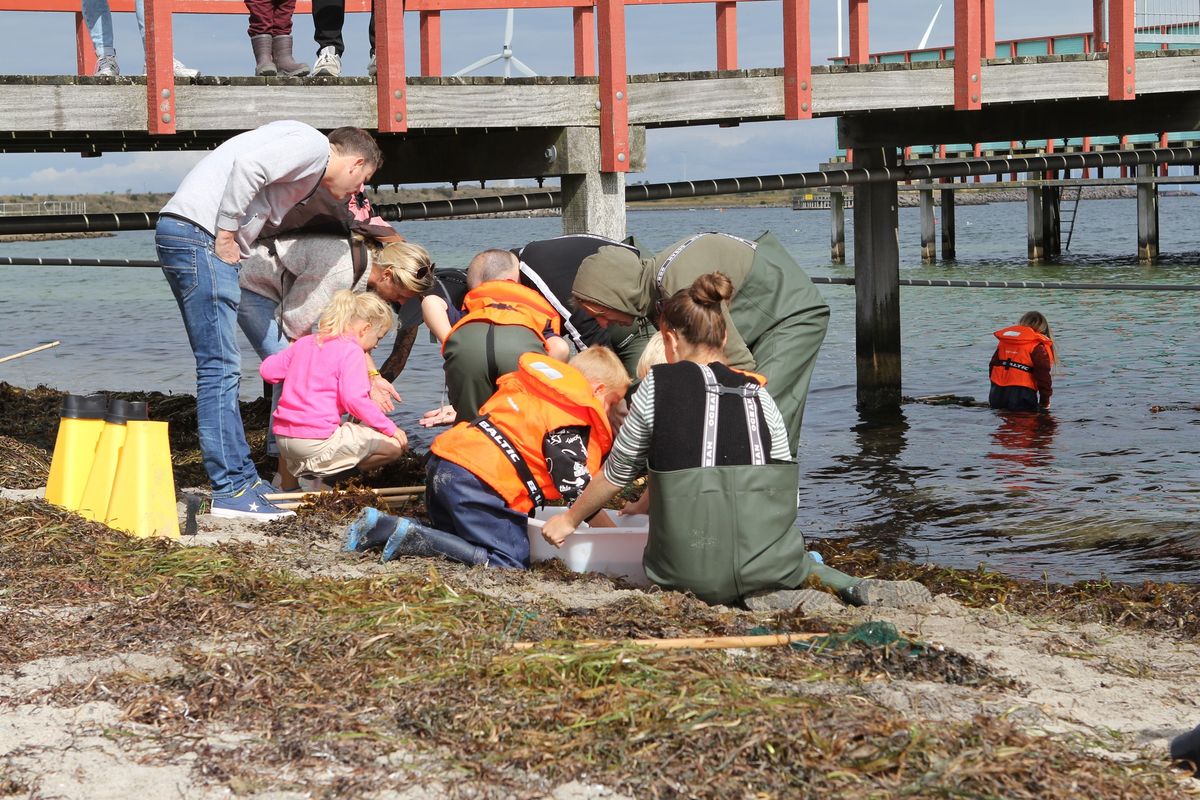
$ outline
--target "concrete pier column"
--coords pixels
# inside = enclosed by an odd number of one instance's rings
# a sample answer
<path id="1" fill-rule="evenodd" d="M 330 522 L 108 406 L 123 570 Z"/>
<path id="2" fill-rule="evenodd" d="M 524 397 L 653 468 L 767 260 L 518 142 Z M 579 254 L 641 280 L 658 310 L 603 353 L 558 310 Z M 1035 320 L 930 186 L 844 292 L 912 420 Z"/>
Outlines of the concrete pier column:
<path id="1" fill-rule="evenodd" d="M 1043 212 L 1044 196 L 1044 190 L 1040 187 L 1028 187 L 1027 192 L 1027 250 L 1029 262 L 1040 263 L 1046 259 L 1045 238 L 1045 217 Z"/>
<path id="2" fill-rule="evenodd" d="M 947 189 L 940 190 L 941 198 L 941 235 L 942 257 L 944 261 L 954 260 L 956 256 L 955 223 L 955 204 L 954 191 Z"/>
<path id="3" fill-rule="evenodd" d="M 1140 263 L 1149 264 L 1155 263 L 1159 256 L 1159 224 L 1157 183 L 1153 182 L 1137 183 L 1138 258 Z M 1142 178 L 1152 178 L 1154 174 L 1153 165 L 1137 165 L 1137 177 Z"/>
<path id="4" fill-rule="evenodd" d="M 840 190 L 830 192 L 831 204 L 831 252 L 830 257 L 832 264 L 845 264 L 845 226 L 844 193 Z"/>
<path id="5" fill-rule="evenodd" d="M 936 241 L 934 212 L 933 191 L 922 189 L 919 194 L 921 246 L 921 258 L 923 263 L 933 263 L 936 259 Z"/>
<path id="6" fill-rule="evenodd" d="M 854 189 L 854 255 L 856 314 L 857 406 L 865 410 L 899 408 L 901 397 L 901 377 L 898 219 L 897 183 L 889 182 L 856 185 Z M 895 148 L 854 148 L 854 166 L 868 168 L 895 167 L 897 162 Z"/>
<path id="7" fill-rule="evenodd" d="M 563 175 L 561 179 L 563 234 L 592 233 L 618 240 L 626 237 L 625 173 L 586 172 L 582 174 Z"/>

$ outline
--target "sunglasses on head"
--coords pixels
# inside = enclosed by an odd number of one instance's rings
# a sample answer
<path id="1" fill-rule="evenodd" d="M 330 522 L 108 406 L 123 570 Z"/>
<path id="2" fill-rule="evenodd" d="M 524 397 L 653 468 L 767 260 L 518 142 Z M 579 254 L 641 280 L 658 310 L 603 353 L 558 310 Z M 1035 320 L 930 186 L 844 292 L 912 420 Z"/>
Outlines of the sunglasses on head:
<path id="1" fill-rule="evenodd" d="M 436 264 L 432 262 L 430 264 L 420 267 L 415 271 L 414 275 L 416 279 L 421 280 L 434 273 Z"/>

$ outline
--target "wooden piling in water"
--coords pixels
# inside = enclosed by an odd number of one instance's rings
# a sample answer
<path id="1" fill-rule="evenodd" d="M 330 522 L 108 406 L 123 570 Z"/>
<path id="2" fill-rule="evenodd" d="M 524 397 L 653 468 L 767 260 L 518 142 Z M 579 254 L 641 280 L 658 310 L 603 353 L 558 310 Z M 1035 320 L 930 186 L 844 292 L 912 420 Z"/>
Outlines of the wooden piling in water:
<path id="1" fill-rule="evenodd" d="M 856 319 L 857 404 L 863 410 L 898 408 L 901 400 L 901 377 L 897 187 L 895 182 L 856 185 L 854 189 L 855 226 L 854 230 Z M 855 166 L 894 168 L 897 162 L 895 148 L 854 148 Z"/>
<path id="2" fill-rule="evenodd" d="M 840 191 L 830 192 L 831 206 L 831 252 L 830 257 L 832 264 L 845 264 L 845 226 L 844 193 Z"/>
<path id="3" fill-rule="evenodd" d="M 933 263 L 936 259 L 936 240 L 934 211 L 933 190 L 921 189 L 919 195 L 921 246 L 921 258 L 923 263 Z"/>
<path id="4" fill-rule="evenodd" d="M 954 191 L 947 189 L 940 190 L 941 198 L 941 235 L 942 257 L 944 261 L 954 260 L 956 256 L 955 223 L 955 206 Z"/>
<path id="5" fill-rule="evenodd" d="M 1028 187 L 1027 192 L 1027 255 L 1029 262 L 1040 263 L 1046 259 L 1045 240 L 1045 216 L 1043 212 L 1044 198 L 1044 189 L 1040 187 Z"/>
<path id="6" fill-rule="evenodd" d="M 1158 194 L 1157 183 L 1150 181 L 1137 184 L 1138 259 L 1141 264 L 1152 264 L 1157 262 L 1159 254 Z M 1153 165 L 1137 165 L 1137 176 L 1149 178 L 1154 176 Z"/>

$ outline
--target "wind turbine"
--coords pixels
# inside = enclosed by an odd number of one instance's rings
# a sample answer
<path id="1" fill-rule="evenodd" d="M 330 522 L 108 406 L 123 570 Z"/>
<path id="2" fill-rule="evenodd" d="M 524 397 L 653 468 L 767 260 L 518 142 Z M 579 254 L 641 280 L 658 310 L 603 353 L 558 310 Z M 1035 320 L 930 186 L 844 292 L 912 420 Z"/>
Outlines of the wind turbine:
<path id="1" fill-rule="evenodd" d="M 942 8 L 944 4 L 939 4 L 923 35 L 917 48 L 919 50 L 925 49 L 929 38 Z"/>
<path id="2" fill-rule="evenodd" d="M 511 74 L 511 69 L 515 67 L 520 73 L 527 77 L 534 77 L 538 74 L 532 70 L 518 58 L 514 54 L 511 46 L 513 33 L 514 12 L 511 8 L 507 10 L 504 37 L 500 53 L 485 57 L 455 72 L 454 76 L 462 76 L 483 68 L 499 60 L 503 60 L 504 68 L 503 77 L 508 78 Z"/>

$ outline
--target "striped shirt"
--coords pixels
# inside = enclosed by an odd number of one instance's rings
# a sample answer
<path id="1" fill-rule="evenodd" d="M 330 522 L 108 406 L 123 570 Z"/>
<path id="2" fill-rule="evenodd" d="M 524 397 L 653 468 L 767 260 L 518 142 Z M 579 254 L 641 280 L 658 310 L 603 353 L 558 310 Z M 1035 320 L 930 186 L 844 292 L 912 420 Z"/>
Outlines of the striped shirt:
<path id="1" fill-rule="evenodd" d="M 652 370 L 641 382 L 632 399 L 630 410 L 615 440 L 609 455 L 603 466 L 604 477 L 614 485 L 625 486 L 645 472 L 653 430 L 655 399 L 654 374 Z M 782 417 L 773 399 L 765 389 L 758 393 L 771 441 L 770 460 L 778 462 L 793 461 L 793 455 L 789 449 L 787 433 Z"/>

